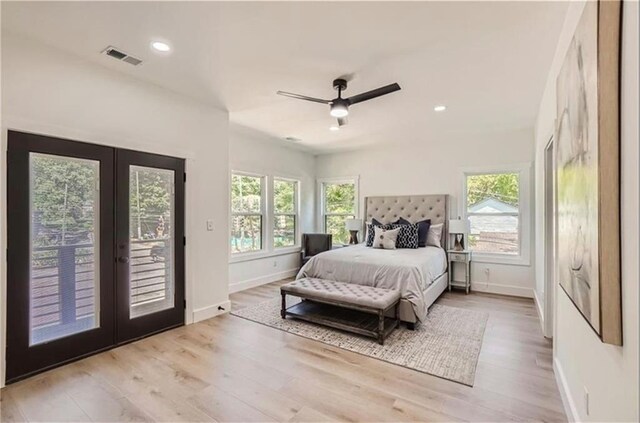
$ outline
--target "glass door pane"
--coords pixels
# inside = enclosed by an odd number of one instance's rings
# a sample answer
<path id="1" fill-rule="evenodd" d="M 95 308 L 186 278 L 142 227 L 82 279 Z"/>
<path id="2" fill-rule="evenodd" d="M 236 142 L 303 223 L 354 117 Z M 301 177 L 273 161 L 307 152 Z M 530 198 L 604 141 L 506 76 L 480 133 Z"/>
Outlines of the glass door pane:
<path id="1" fill-rule="evenodd" d="M 130 271 L 130 319 L 173 308 L 175 300 L 174 243 L 175 172 L 171 170 L 132 165 L 129 168 L 129 219 Z"/>
<path id="2" fill-rule="evenodd" d="M 119 149 L 116 153 L 116 254 L 117 258 L 116 273 L 116 321 L 116 339 L 120 343 L 184 324 L 185 310 L 184 292 L 185 252 L 184 223 L 184 160 L 171 157 Z"/>
<path id="3" fill-rule="evenodd" d="M 30 211 L 30 244 L 29 345 L 35 345 L 100 327 L 100 271 L 99 233 L 100 203 L 100 161 L 36 153 L 29 153 L 30 181 L 29 193 Z"/>

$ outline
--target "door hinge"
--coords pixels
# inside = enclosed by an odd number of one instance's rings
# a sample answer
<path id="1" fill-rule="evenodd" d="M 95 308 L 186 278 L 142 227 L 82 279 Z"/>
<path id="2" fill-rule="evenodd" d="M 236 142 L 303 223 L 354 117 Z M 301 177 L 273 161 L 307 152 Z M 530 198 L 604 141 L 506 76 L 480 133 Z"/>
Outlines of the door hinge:
<path id="1" fill-rule="evenodd" d="M 183 308 L 186 309 L 186 300 L 187 299 L 183 300 Z"/>
<path id="2" fill-rule="evenodd" d="M 183 246 L 186 246 L 186 237 L 183 237 Z"/>
<path id="3" fill-rule="evenodd" d="M 183 179 L 185 183 L 187 179 L 186 172 L 183 174 Z"/>

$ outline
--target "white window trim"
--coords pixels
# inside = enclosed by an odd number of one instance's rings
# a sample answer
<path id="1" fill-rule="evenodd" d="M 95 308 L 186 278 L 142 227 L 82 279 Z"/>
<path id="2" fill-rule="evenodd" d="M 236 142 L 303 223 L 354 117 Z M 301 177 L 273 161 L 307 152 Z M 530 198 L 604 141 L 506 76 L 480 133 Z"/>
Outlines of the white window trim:
<path id="1" fill-rule="evenodd" d="M 274 175 L 271 179 L 271 192 L 270 211 L 271 216 L 269 217 L 271 226 L 269 234 L 270 234 L 270 246 L 273 250 L 278 252 L 290 250 L 300 250 L 301 245 L 300 224 L 300 197 L 301 181 L 293 178 Z M 279 213 L 277 215 L 293 215 L 295 224 L 294 239 L 294 246 L 278 247 L 274 246 L 274 226 L 273 222 L 276 215 L 275 210 L 275 200 L 274 196 L 275 192 L 274 186 L 276 181 L 283 181 L 285 182 L 294 183 L 294 213 L 285 214 Z"/>
<path id="2" fill-rule="evenodd" d="M 354 210 L 355 219 L 359 217 L 359 176 L 343 176 L 345 177 L 317 178 L 317 196 L 318 200 L 317 203 L 319 206 L 317 216 L 318 222 L 317 226 L 322 233 L 326 233 L 325 216 L 325 205 L 323 185 L 327 183 L 337 184 L 344 183 L 353 183 L 355 187 Z M 342 244 L 333 244 L 337 246 Z"/>
<path id="3" fill-rule="evenodd" d="M 257 251 L 243 252 L 236 253 L 232 252 L 230 242 L 228 242 L 228 250 L 230 259 L 231 260 L 262 255 L 266 249 L 266 238 L 268 222 L 267 221 L 267 209 L 266 205 L 267 199 L 267 176 L 263 174 L 249 172 L 236 170 L 232 170 L 230 173 L 228 190 L 229 200 L 229 208 L 230 212 L 229 217 L 229 232 L 226 237 L 230 238 L 230 228 L 232 227 L 234 214 L 232 200 L 232 193 L 233 175 L 247 176 L 261 178 L 261 208 L 260 212 L 262 217 L 261 238 L 261 249 Z M 249 213 L 248 214 L 253 215 L 253 213 Z"/>
<path id="4" fill-rule="evenodd" d="M 229 216 L 229 227 L 230 229 L 233 221 L 233 214 L 231 196 L 232 191 L 231 187 L 233 174 L 263 178 L 261 210 L 263 219 L 262 230 L 262 249 L 257 251 L 238 253 L 232 253 L 230 242 L 228 242 L 228 264 L 236 263 L 297 253 L 301 252 L 301 220 L 300 218 L 301 214 L 300 195 L 302 187 L 301 178 L 294 176 L 288 175 L 260 173 L 241 170 L 234 170 L 232 169 L 229 174 L 229 185 L 228 189 L 230 213 Z M 292 246 L 276 248 L 273 245 L 273 183 L 275 179 L 292 181 L 297 183 L 296 196 L 296 244 Z M 230 237 L 230 230 L 227 236 Z"/>
<path id="5" fill-rule="evenodd" d="M 467 176 L 483 174 L 508 173 L 519 173 L 519 240 L 520 246 L 518 255 L 511 255 L 496 253 L 489 253 L 473 252 L 473 262 L 527 266 L 531 265 L 532 222 L 533 208 L 534 204 L 532 200 L 532 167 L 530 163 L 519 163 L 517 164 L 492 166 L 490 167 L 481 167 L 465 168 L 461 169 L 461 177 L 462 181 L 460 195 L 461 200 L 458 205 L 459 215 L 468 220 L 466 203 L 467 205 L 466 184 Z"/>

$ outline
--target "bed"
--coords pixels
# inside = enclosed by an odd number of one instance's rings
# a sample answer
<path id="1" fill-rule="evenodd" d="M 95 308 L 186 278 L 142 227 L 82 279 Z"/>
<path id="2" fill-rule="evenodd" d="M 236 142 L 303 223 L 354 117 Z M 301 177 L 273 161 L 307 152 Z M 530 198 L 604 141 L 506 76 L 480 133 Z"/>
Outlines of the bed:
<path id="1" fill-rule="evenodd" d="M 410 324 L 414 324 L 425 319 L 429 307 L 446 288 L 448 282 L 446 249 L 431 246 L 415 249 L 380 250 L 367 247 L 363 244 L 358 244 L 328 251 L 315 256 L 301 268 L 297 278 L 310 277 L 401 290 L 400 315 L 401 320 Z M 448 237 L 448 224 L 447 195 L 422 195 L 420 196 L 390 196 L 365 198 L 365 218 L 368 223 L 374 218 L 382 223 L 390 223 L 402 217 L 413 223 L 430 218 L 433 224 L 443 223 L 442 243 L 445 248 Z"/>

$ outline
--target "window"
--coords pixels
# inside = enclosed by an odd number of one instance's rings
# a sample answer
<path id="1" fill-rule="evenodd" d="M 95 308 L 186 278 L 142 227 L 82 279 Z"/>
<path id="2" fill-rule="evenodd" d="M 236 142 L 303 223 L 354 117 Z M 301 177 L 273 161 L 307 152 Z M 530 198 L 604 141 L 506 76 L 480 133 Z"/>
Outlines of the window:
<path id="1" fill-rule="evenodd" d="M 298 197 L 298 185 L 297 181 L 274 178 L 273 185 L 273 244 L 275 248 L 287 247 L 291 247 L 296 245 Z"/>
<path id="2" fill-rule="evenodd" d="M 262 238 L 263 230 L 263 211 L 264 177 L 234 173 L 232 175 L 231 192 L 231 206 L 232 216 L 230 240 L 232 253 L 237 253 L 254 252 L 262 250 L 263 246 Z"/>
<path id="3" fill-rule="evenodd" d="M 529 166 L 526 165 L 500 171 L 484 172 L 466 172 L 464 176 L 464 213 L 470 224 L 470 232 L 468 236 L 468 248 L 476 253 L 476 257 L 496 257 L 500 259 L 528 262 L 529 246 L 529 230 L 528 191 Z"/>
<path id="4" fill-rule="evenodd" d="M 322 214 L 324 231 L 333 235 L 333 244 L 347 244 L 349 240 L 349 233 L 345 226 L 346 219 L 352 218 L 356 218 L 356 209 L 357 199 L 356 184 L 354 180 L 345 181 L 327 182 L 321 182 L 322 202 Z"/>

